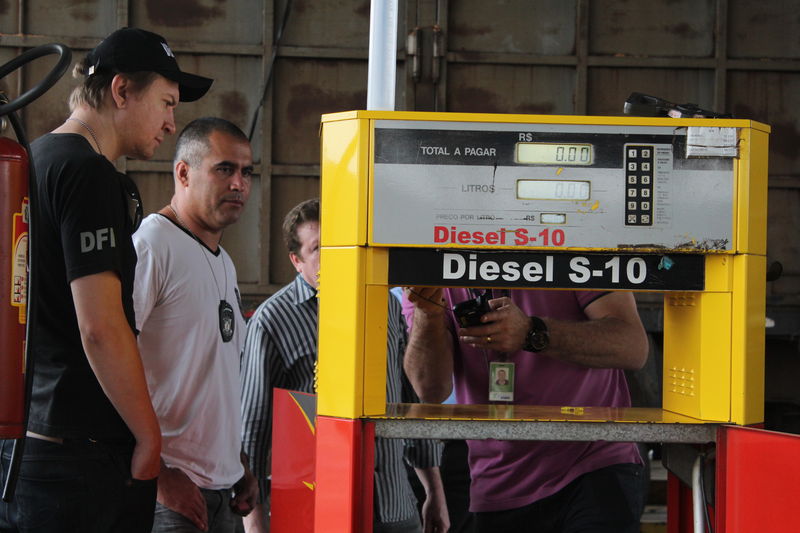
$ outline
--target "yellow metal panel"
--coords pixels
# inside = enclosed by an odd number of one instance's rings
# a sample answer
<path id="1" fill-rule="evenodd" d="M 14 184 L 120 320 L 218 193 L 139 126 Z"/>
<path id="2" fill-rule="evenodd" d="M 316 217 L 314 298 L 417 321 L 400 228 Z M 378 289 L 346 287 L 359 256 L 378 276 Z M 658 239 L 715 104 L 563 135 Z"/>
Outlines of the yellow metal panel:
<path id="1" fill-rule="evenodd" d="M 765 295 L 766 261 L 765 256 L 741 255 L 735 257 L 733 301 L 733 337 L 731 357 L 731 421 L 741 425 L 759 423 L 764 420 Z"/>
<path id="2" fill-rule="evenodd" d="M 322 247 L 320 260 L 321 270 L 319 293 L 318 360 L 317 376 L 318 404 L 318 414 L 343 418 L 359 418 L 363 411 L 364 351 L 366 319 L 365 306 L 366 293 L 365 289 L 366 249 L 359 247 L 346 247 L 336 248 Z"/>
<path id="3" fill-rule="evenodd" d="M 367 414 L 372 415 L 384 413 L 386 400 L 386 365 L 388 289 L 385 284 L 386 251 L 355 247 L 322 247 L 320 260 L 324 277 L 320 279 L 319 312 L 318 414 L 346 418 L 359 418 Z M 377 256 L 377 265 L 384 267 L 383 285 L 368 285 L 369 273 L 376 262 L 372 256 Z M 353 324 L 344 319 L 350 315 L 358 318 Z"/>
<path id="4" fill-rule="evenodd" d="M 365 326 L 364 389 L 364 415 L 371 415 L 385 412 L 386 402 L 387 348 L 388 301 L 389 293 L 387 284 L 388 268 L 388 249 L 382 248 L 367 248 L 366 263 L 366 318 L 368 322 Z"/>
<path id="5" fill-rule="evenodd" d="M 366 282 L 368 284 L 387 286 L 388 280 L 388 272 L 389 248 L 368 248 Z"/>
<path id="6" fill-rule="evenodd" d="M 736 204 L 737 208 L 736 249 L 737 253 L 746 253 L 762 255 L 766 255 L 767 200 L 768 166 L 768 134 L 760 131 L 750 130 L 742 130 L 740 137 L 740 156 L 737 167 L 737 181 Z"/>
<path id="7" fill-rule="evenodd" d="M 726 422 L 730 420 L 730 373 L 731 325 L 731 293 L 679 293 L 670 293 L 665 296 L 664 313 L 664 329 L 663 408 L 680 414 L 704 420 Z"/>
<path id="8" fill-rule="evenodd" d="M 643 246 L 628 247 L 620 246 L 612 248 L 604 247 L 584 247 L 572 246 L 556 249 L 554 247 L 505 245 L 492 245 L 480 244 L 480 250 L 508 250 L 517 252 L 522 251 L 529 251 L 538 253 L 579 252 L 586 252 L 609 253 L 616 252 L 628 254 L 664 254 L 664 248 L 656 246 L 651 247 Z M 366 246 L 377 246 L 389 248 L 425 248 L 448 249 L 468 249 L 469 245 L 446 243 L 423 244 L 419 243 L 405 244 L 396 244 L 376 243 L 372 238 L 374 211 L 370 204 L 370 215 L 369 240 Z M 709 257 L 731 255 L 736 254 L 735 250 L 708 250 L 703 253 Z M 696 253 L 698 248 L 692 247 L 669 249 L 669 253 Z"/>
<path id="9" fill-rule="evenodd" d="M 364 373 L 363 390 L 364 402 L 362 415 L 384 414 L 386 406 L 387 347 L 388 301 L 389 296 L 388 286 L 368 285 L 366 289 L 366 303 L 364 357 Z"/>
<path id="10" fill-rule="evenodd" d="M 321 191 L 321 201 L 323 208 L 321 214 L 321 241 L 324 246 L 342 246 L 365 245 L 367 236 L 367 226 L 368 186 L 366 173 L 369 157 L 369 133 L 367 120 L 352 120 L 350 121 L 337 121 L 323 124 L 321 156 L 321 170 L 322 176 Z"/>
<path id="11" fill-rule="evenodd" d="M 616 125 L 627 126 L 655 126 L 680 127 L 699 126 L 745 128 L 752 128 L 769 133 L 769 127 L 756 121 L 740 119 L 680 119 L 651 117 L 605 116 L 551 115 L 493 114 L 396 111 L 369 111 L 359 110 L 321 115 L 323 124 L 354 119 L 385 120 L 408 120 L 431 121 L 464 122 L 525 123 L 556 124 Z"/>
<path id="12" fill-rule="evenodd" d="M 705 259 L 705 292 L 728 292 L 732 290 L 733 282 L 733 258 L 725 255 L 707 255 Z"/>

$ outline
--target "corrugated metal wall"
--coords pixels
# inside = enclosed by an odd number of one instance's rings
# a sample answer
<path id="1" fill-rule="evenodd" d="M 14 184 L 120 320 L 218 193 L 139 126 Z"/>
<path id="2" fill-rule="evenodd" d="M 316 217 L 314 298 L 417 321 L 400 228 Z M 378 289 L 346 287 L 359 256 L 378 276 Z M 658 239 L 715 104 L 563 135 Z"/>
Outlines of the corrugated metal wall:
<path id="1" fill-rule="evenodd" d="M 216 115 L 229 119 L 246 131 L 259 100 L 264 59 L 271 54 L 273 12 L 260 1 L 206 2 L 199 0 L 164 1 L 150 0 L 125 1 L 87 0 L 56 1 L 48 0 L 0 1 L 0 60 L 12 57 L 23 48 L 54 41 L 70 45 L 77 60 L 115 28 L 127 25 L 142 27 L 166 36 L 182 68 L 215 78 L 213 89 L 199 102 L 177 106 L 176 117 L 178 129 L 197 116 Z M 243 292 L 266 293 L 269 286 L 267 257 L 270 243 L 262 236 L 269 235 L 269 206 L 271 190 L 269 174 L 262 163 L 258 168 L 249 206 L 240 222 L 226 231 L 222 242 L 235 258 Z M 119 161 L 117 165 L 136 180 L 141 190 L 146 212 L 155 211 L 167 203 L 172 193 L 171 162 L 175 140 L 174 136 L 165 141 L 150 161 Z M 66 99 L 74 83 L 68 74 L 48 93 L 23 111 L 28 135 L 33 138 L 58 126 L 68 114 Z M 4 88 L 13 94 L 39 80 L 53 63 L 50 59 L 42 59 L 24 70 L 21 76 L 13 75 L 0 82 Z M 269 136 L 262 133 L 271 131 L 271 116 L 266 114 L 265 128 L 260 129 L 253 142 L 255 157 L 260 161 L 271 161 Z"/>
<path id="2" fill-rule="evenodd" d="M 800 236 L 796 230 L 800 209 L 800 162 L 797 147 L 800 134 L 800 1 L 714 0 L 401 0 L 398 54 L 398 109 L 509 113 L 620 114 L 624 100 L 632 90 L 653 94 L 680 103 L 688 102 L 771 124 L 769 257 L 784 264 L 784 277 L 769 286 L 770 301 L 782 332 L 800 332 Z M 280 238 L 280 221 L 289 207 L 318 192 L 319 114 L 365 107 L 370 0 L 294 0 L 277 54 L 272 84 L 266 93 L 253 143 L 259 174 L 244 218 L 226 232 L 223 242 L 236 261 L 243 292 L 256 302 L 286 282 L 293 274 Z M 207 98 L 177 108 L 178 127 L 199 115 L 222 115 L 248 130 L 262 93 L 264 75 L 287 0 L 0 0 L 0 61 L 5 62 L 27 47 L 53 41 L 65 42 L 80 56 L 119 25 L 137 25 L 166 35 L 183 68 L 217 79 Z M 170 198 L 173 139 L 163 144 L 152 161 L 119 163 L 139 182 L 148 211 L 159 209 Z M 55 128 L 66 115 L 66 99 L 71 83 L 66 79 L 23 113 L 31 137 Z M 37 81 L 51 64 L 45 58 L 23 72 L 0 81 L 0 87 L 13 95 Z M 417 78 L 405 54 L 406 34 L 413 31 L 418 36 L 422 58 Z M 438 39 L 438 58 L 434 58 L 434 40 Z"/>

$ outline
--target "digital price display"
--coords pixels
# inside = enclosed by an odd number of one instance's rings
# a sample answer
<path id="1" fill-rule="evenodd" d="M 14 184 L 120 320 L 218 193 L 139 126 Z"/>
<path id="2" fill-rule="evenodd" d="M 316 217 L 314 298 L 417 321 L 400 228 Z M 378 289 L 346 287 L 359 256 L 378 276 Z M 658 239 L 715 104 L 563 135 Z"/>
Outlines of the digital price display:
<path id="1" fill-rule="evenodd" d="M 551 143 L 525 142 L 516 144 L 516 162 L 524 164 L 572 165 L 591 165 L 594 159 L 593 148 L 593 144 L 573 144 Z"/>
<path id="2" fill-rule="evenodd" d="M 585 201 L 590 200 L 590 181 L 554 180 L 517 180 L 516 189 L 516 198 L 522 200 L 562 200 Z"/>

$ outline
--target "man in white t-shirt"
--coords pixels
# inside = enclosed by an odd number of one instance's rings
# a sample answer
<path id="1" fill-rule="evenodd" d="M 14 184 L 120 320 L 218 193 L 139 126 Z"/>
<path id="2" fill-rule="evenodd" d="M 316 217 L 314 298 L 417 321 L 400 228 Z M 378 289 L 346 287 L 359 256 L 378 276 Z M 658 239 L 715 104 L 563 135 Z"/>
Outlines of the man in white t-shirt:
<path id="1" fill-rule="evenodd" d="M 162 431 L 162 465 L 159 477 L 154 531 L 187 532 L 203 531 L 233 533 L 239 516 L 250 513 L 259 492 L 241 449 L 239 360 L 245 332 L 234 264 L 219 243 L 224 228 L 238 221 L 249 195 L 253 168 L 251 148 L 247 138 L 236 125 L 219 118 L 200 118 L 187 125 L 178 138 L 173 168 L 175 193 L 168 205 L 145 219 L 133 238 L 138 258 L 134 296 L 138 341 L 152 400 Z"/>

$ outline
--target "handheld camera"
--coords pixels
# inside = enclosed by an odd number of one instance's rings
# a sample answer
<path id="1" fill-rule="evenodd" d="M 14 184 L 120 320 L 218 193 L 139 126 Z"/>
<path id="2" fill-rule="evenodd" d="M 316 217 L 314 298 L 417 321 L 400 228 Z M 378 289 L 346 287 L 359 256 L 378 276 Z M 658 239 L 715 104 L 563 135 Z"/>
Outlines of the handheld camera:
<path id="1" fill-rule="evenodd" d="M 453 312 L 460 326 L 464 328 L 481 325 L 480 319 L 483 315 L 492 310 L 489 304 L 489 295 L 486 292 L 472 299 L 461 302 L 453 306 Z"/>

